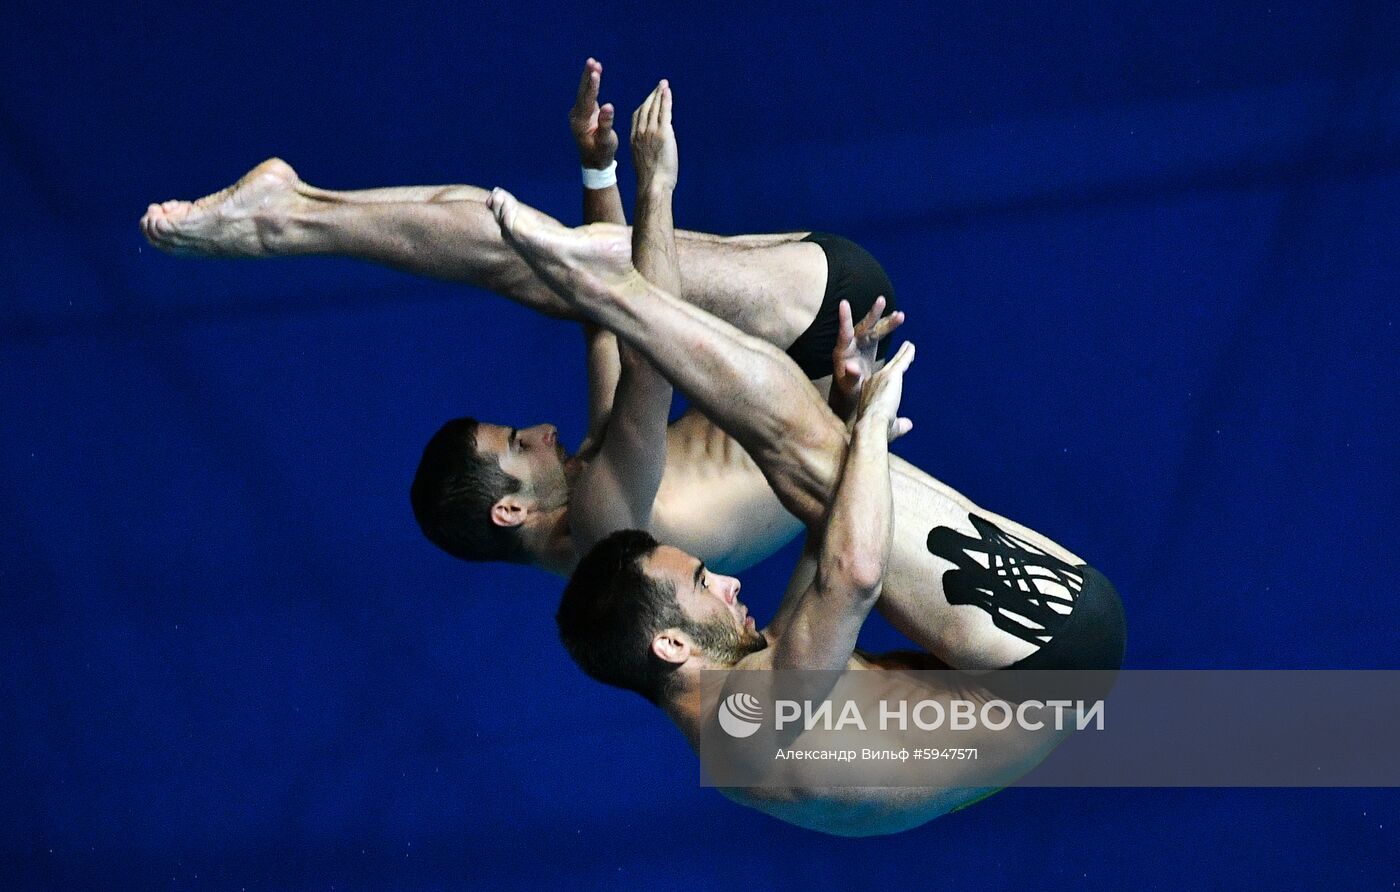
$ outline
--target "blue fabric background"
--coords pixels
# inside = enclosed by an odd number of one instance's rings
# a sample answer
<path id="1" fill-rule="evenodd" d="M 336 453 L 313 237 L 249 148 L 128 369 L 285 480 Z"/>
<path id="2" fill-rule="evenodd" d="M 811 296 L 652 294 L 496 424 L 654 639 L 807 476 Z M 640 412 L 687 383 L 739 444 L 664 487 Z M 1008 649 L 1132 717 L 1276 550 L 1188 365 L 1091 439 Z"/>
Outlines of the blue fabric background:
<path id="1" fill-rule="evenodd" d="M 1118 584 L 1128 609 L 1132 668 L 1396 667 L 1400 259 L 1400 11 L 1393 2 L 853 4 L 830 7 L 719 3 L 685 10 L 638 4 L 68 4 L 22 0 L 8 7 L 0 63 L 0 266 L 0 492 L 5 530 L 0 579 L 0 863 L 6 888 L 383 888 L 593 886 L 720 888 L 1393 888 L 1400 879 L 1400 799 L 1394 791 L 1012 790 L 906 835 L 861 841 L 824 838 L 744 810 L 697 786 L 696 762 L 679 735 L 642 700 L 588 683 L 555 643 L 552 616 L 560 585 L 530 570 L 457 564 L 419 538 L 406 496 L 421 445 L 443 419 L 466 412 L 519 424 L 551 419 L 576 443 L 585 423 L 579 335 L 483 293 L 329 259 L 248 263 L 170 259 L 144 245 L 135 222 L 148 201 L 210 192 L 272 153 L 328 188 L 451 182 L 503 185 L 565 220 L 577 220 L 577 169 L 564 117 L 584 57 L 605 61 L 604 93 L 626 116 L 660 75 L 675 85 L 682 169 L 676 214 L 681 226 L 729 233 L 816 227 L 855 236 L 886 264 L 921 350 L 905 403 L 918 428 L 897 450 L 986 506 L 1036 527 L 1088 558 Z M 787 552 L 744 575 L 756 614 L 770 615 L 793 557 Z"/>

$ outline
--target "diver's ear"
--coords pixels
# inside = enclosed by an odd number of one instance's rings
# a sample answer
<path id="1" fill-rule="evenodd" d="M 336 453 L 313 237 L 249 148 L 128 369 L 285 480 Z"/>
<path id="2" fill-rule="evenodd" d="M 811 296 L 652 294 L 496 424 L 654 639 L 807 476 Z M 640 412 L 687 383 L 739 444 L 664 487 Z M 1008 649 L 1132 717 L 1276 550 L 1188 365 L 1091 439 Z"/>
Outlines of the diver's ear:
<path id="1" fill-rule="evenodd" d="M 652 653 L 665 662 L 678 665 L 685 663 L 689 658 L 693 647 L 688 637 L 678 629 L 671 628 L 659 632 L 653 639 L 651 645 Z"/>
<path id="2" fill-rule="evenodd" d="M 516 492 L 503 497 L 492 506 L 490 514 L 492 523 L 500 527 L 511 528 L 520 526 L 525 520 L 529 512 L 529 503 L 520 497 Z"/>

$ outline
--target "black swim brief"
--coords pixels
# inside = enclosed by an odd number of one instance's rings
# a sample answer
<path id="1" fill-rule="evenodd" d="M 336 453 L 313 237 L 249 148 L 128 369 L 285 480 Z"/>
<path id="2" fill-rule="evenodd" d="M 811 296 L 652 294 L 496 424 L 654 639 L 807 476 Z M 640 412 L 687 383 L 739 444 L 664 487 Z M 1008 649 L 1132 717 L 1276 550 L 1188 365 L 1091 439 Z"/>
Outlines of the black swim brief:
<path id="1" fill-rule="evenodd" d="M 1126 626 L 1121 600 L 1112 582 L 1092 566 L 1082 564 L 1077 568 L 1084 580 L 1071 612 L 1050 642 L 1034 653 L 1011 665 L 1009 669 L 1035 669 L 1116 670 L 1121 668 L 1126 640 Z"/>
<path id="2" fill-rule="evenodd" d="M 811 324 L 786 351 L 809 378 L 816 379 L 832 374 L 832 352 L 835 347 L 839 324 L 839 301 L 848 300 L 851 306 L 853 322 L 858 323 L 868 312 L 877 297 L 884 296 L 886 300 L 885 315 L 894 313 L 896 306 L 892 285 L 880 264 L 863 248 L 846 238 L 828 233 L 812 232 L 801 241 L 814 243 L 822 248 L 827 260 L 827 282 L 821 306 Z M 877 357 L 883 359 L 887 355 L 889 337 L 879 343 Z"/>
<path id="3" fill-rule="evenodd" d="M 948 527 L 935 527 L 927 536 L 928 551 L 956 565 L 943 574 L 942 585 L 949 604 L 975 606 L 987 612 L 999 629 L 1038 646 L 1038 650 L 1006 668 L 1017 670 L 1116 670 L 1121 667 L 1127 631 L 1121 601 L 1111 581 L 1089 565 L 1071 565 L 1006 532 L 981 516 L 970 516 L 976 535 L 971 537 Z M 1034 584 L 1037 579 L 1050 583 L 1043 588 Z"/>

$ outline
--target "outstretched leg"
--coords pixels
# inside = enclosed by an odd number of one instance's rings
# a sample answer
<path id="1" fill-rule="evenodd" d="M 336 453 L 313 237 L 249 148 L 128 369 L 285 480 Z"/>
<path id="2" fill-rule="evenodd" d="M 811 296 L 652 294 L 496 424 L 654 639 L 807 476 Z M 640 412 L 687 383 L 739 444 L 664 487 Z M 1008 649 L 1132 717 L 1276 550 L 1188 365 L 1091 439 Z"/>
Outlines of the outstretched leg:
<path id="1" fill-rule="evenodd" d="M 822 522 L 848 443 L 845 428 L 815 392 L 792 360 L 768 343 L 744 334 L 732 325 L 652 285 L 633 268 L 624 232 L 596 226 L 568 229 L 497 188 L 489 200 L 505 238 L 540 277 L 590 319 L 616 333 L 644 355 L 707 416 L 714 419 L 750 453 L 787 509 L 810 527 Z"/>
<path id="2" fill-rule="evenodd" d="M 577 311 L 551 291 L 505 243 L 485 203 L 487 191 L 466 185 L 387 188 L 344 193 L 321 189 L 302 182 L 291 167 L 277 158 L 261 163 L 231 187 L 194 202 L 170 201 L 148 207 L 141 229 L 155 246 L 172 252 L 205 256 L 256 257 L 317 254 L 348 257 L 384 265 L 410 273 L 488 289 L 553 317 L 579 319 Z M 725 237 L 679 232 L 678 253 L 684 283 L 682 297 L 754 335 L 786 348 L 807 326 L 820 306 L 826 282 L 825 258 L 818 246 L 800 241 L 802 234 Z"/>

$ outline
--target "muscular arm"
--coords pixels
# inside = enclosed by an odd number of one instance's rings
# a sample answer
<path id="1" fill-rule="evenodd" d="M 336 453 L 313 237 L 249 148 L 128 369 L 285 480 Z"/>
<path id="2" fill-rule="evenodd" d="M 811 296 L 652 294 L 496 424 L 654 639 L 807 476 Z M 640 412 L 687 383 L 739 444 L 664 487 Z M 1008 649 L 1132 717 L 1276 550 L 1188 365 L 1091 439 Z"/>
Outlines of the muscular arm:
<path id="1" fill-rule="evenodd" d="M 614 108 L 610 103 L 600 106 L 598 101 L 602 69 L 601 63 L 591 58 L 585 63 L 575 101 L 569 112 L 570 128 L 578 147 L 581 165 L 586 168 L 603 169 L 613 164 L 619 139 L 613 128 Z M 590 459 L 604 441 L 621 375 L 621 368 L 617 342 L 613 334 L 586 320 L 583 324 L 589 382 L 589 428 L 578 453 Z M 583 188 L 583 219 L 585 224 L 598 223 L 626 224 L 625 212 L 616 182 L 601 189 Z"/>
<path id="2" fill-rule="evenodd" d="M 678 155 L 671 119 L 671 94 L 668 82 L 663 80 L 633 116 L 631 140 L 638 181 L 636 209 L 636 224 L 633 231 L 633 263 L 647 281 L 670 293 L 681 293 L 681 276 L 676 247 L 672 211 L 672 197 L 678 176 Z"/>
<path id="3" fill-rule="evenodd" d="M 578 450 L 579 456 L 591 460 L 604 440 L 613 408 L 621 373 L 619 350 L 616 338 L 612 333 L 590 322 L 583 322 L 582 327 L 584 335 L 588 381 L 589 409 L 589 421 L 588 430 Z"/>
<path id="4" fill-rule="evenodd" d="M 646 527 L 665 466 L 667 418 L 672 395 L 671 384 L 640 354 L 627 345 L 620 346 L 622 371 L 610 420 L 597 457 L 580 480 L 575 493 L 575 541 L 582 551 L 617 529 Z M 639 181 L 632 254 L 639 273 L 653 281 L 679 290 L 680 274 L 676 257 L 670 197 L 675 183 L 674 138 L 669 126 L 669 94 L 664 80 L 633 116 L 632 140 Z"/>
<path id="5" fill-rule="evenodd" d="M 814 551 L 815 573 L 809 584 L 789 593 L 779 611 L 779 619 L 770 629 L 774 639 L 774 668 L 842 669 L 852 654 L 861 627 L 880 594 L 891 545 L 891 499 L 888 441 L 908 428 L 895 420 L 904 371 L 913 357 L 912 346 L 906 345 L 889 365 L 872 380 L 853 427 L 850 442 L 819 545 Z M 796 574 L 805 573 L 801 563 Z"/>
<path id="6" fill-rule="evenodd" d="M 585 223 L 611 223 L 626 225 L 625 213 L 618 187 L 616 183 L 601 189 L 592 189 L 585 187 L 583 191 L 583 218 Z"/>
<path id="7" fill-rule="evenodd" d="M 665 466 L 666 425 L 672 392 L 671 387 L 641 356 L 624 347 L 613 415 L 609 422 L 597 455 L 577 480 L 570 503 L 575 546 L 581 554 L 615 530 L 647 527 Z"/>

